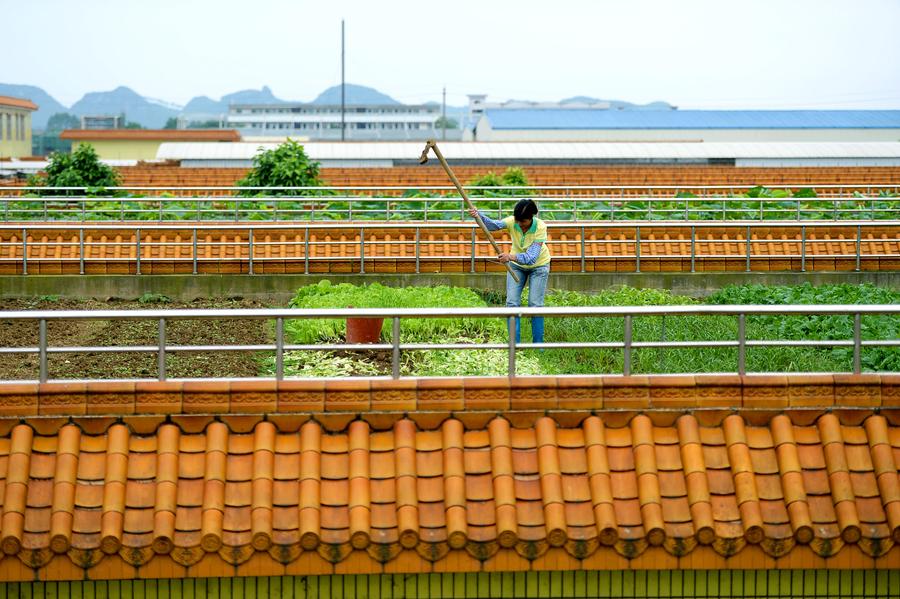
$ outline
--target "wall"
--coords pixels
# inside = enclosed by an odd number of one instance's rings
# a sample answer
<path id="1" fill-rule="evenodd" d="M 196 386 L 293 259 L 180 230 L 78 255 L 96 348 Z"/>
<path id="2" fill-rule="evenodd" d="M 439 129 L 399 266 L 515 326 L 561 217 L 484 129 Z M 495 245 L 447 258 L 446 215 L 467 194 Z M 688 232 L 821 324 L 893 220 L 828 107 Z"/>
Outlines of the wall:
<path id="1" fill-rule="evenodd" d="M 0 157 L 9 158 L 27 157 L 32 155 L 31 111 L 7 106 L 0 106 Z M 24 139 L 17 139 L 16 135 L 20 128 L 16 126 L 16 119 L 24 115 Z M 7 115 L 10 115 L 9 130 L 7 130 Z"/>
<path id="2" fill-rule="evenodd" d="M 486 119 L 482 119 L 476 129 L 476 141 L 606 141 L 729 142 L 810 142 L 833 141 L 853 142 L 874 141 L 900 141 L 900 129 L 614 129 L 594 129 L 572 130 L 550 129 L 493 129 Z"/>
<path id="3" fill-rule="evenodd" d="M 164 140 L 90 140 L 86 141 L 77 141 L 73 143 L 73 151 L 80 145 L 86 143 L 94 147 L 98 155 L 102 159 L 129 159 L 146 160 L 155 159 L 159 147 Z"/>

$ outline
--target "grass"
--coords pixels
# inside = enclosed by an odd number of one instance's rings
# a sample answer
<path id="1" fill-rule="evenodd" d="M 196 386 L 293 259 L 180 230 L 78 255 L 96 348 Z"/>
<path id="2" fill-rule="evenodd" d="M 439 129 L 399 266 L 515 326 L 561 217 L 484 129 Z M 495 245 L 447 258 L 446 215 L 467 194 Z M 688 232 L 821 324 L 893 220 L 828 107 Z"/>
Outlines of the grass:
<path id="1" fill-rule="evenodd" d="M 291 305 L 298 308 L 487 306 L 504 302 L 499 293 L 447 287 L 395 289 L 375 284 L 368 286 L 322 283 L 299 289 Z M 728 287 L 702 301 L 708 304 L 900 304 L 900 293 L 870 285 L 843 285 L 776 287 L 748 285 Z M 401 355 L 401 374 L 422 376 L 505 375 L 508 357 L 506 350 L 433 350 L 429 351 L 404 351 Z M 586 374 L 623 372 L 623 351 L 618 349 L 546 349 L 517 351 L 517 374 Z M 635 348 L 632 358 L 632 373 L 674 373 L 735 372 L 737 367 L 737 348 L 698 347 L 673 349 Z M 737 339 L 737 318 L 733 316 L 656 316 L 633 318 L 634 341 L 731 341 Z M 808 316 L 748 316 L 745 323 L 748 340 L 840 340 L 852 338 L 853 317 L 816 315 Z M 797 348 L 747 348 L 746 361 L 748 372 L 792 372 L 847 371 L 852 367 L 852 348 Z M 401 319 L 401 342 L 508 343 L 505 323 L 500 319 Z M 288 352 L 285 361 L 286 376 L 348 376 L 354 374 L 390 374 L 390 358 L 373 352 L 343 353 L 323 352 Z M 592 295 L 566 291 L 548 291 L 547 306 L 586 306 L 693 305 L 699 301 L 662 290 L 623 287 Z M 546 318 L 546 342 L 623 341 L 622 317 L 571 318 Z M 292 343 L 342 342 L 345 334 L 343 320 L 288 320 L 285 329 Z M 862 366 L 865 371 L 900 371 L 900 348 L 873 347 L 862 350 Z M 862 339 L 897 339 L 900 335 L 900 317 L 875 315 L 862 317 Z M 522 340 L 530 340 L 530 324 L 526 318 L 522 327 Z M 384 323 L 382 342 L 390 339 L 390 323 Z"/>

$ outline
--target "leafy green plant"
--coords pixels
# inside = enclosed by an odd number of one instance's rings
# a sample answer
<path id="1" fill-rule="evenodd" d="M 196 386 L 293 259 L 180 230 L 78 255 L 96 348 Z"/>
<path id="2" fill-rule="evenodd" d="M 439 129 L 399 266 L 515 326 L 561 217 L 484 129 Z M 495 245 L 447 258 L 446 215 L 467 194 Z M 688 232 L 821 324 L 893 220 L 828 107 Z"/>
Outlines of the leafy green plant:
<path id="1" fill-rule="evenodd" d="M 119 185 L 120 178 L 116 170 L 112 167 L 101 162 L 94 148 L 89 144 L 80 144 L 75 150 L 68 154 L 60 153 L 52 153 L 43 175 L 35 175 L 29 178 L 28 184 L 32 186 L 59 187 L 82 187 L 89 188 L 86 195 L 95 195 L 104 193 L 104 188 Z M 45 190 L 41 193 L 48 195 L 85 195 L 85 192 L 76 190 Z"/>
<path id="2" fill-rule="evenodd" d="M 146 292 L 138 298 L 138 302 L 145 304 L 151 304 L 170 303 L 172 300 L 168 296 L 161 294 L 149 292 Z"/>
<path id="3" fill-rule="evenodd" d="M 253 167 L 246 176 L 237 182 L 238 187 L 316 187 L 322 185 L 320 178 L 320 163 L 310 159 L 301 144 L 293 140 L 289 139 L 277 147 L 257 154 L 253 160 Z M 257 190 L 245 190 L 237 194 L 245 197 L 295 195 L 296 192 L 280 190 L 261 192 Z"/>
<path id="4" fill-rule="evenodd" d="M 524 187 L 529 185 L 525 171 L 521 168 L 509 167 L 501 174 L 490 171 L 468 182 L 467 186 L 488 187 L 502 187 L 507 186 Z M 520 196 L 526 191 L 522 189 L 499 189 L 495 190 L 487 189 L 481 189 L 473 193 L 486 197 L 501 197 Z"/>

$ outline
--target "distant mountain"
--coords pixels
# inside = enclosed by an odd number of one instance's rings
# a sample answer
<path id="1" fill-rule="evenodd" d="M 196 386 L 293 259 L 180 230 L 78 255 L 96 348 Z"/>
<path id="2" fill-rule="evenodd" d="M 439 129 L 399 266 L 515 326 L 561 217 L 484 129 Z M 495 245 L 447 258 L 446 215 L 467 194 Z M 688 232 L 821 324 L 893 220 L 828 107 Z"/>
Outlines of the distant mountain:
<path id="1" fill-rule="evenodd" d="M 580 103 L 588 103 L 607 102 L 611 104 L 611 109 L 626 110 L 672 110 L 677 108 L 665 102 L 659 101 L 641 105 L 625 101 L 615 100 L 606 100 L 585 96 L 574 96 L 576 97 L 567 98 L 560 101 L 561 104 Z"/>
<path id="2" fill-rule="evenodd" d="M 259 90 L 252 89 L 244 90 L 225 95 L 218 101 L 213 100 L 207 96 L 199 96 L 192 98 L 182 110 L 181 114 L 197 114 L 210 115 L 227 113 L 230 104 L 261 104 L 280 103 L 285 101 L 275 97 L 268 85 Z"/>
<path id="3" fill-rule="evenodd" d="M 401 103 L 387 95 L 380 92 L 373 88 L 360 85 L 346 83 L 345 88 L 345 104 L 401 104 Z M 329 104 L 333 105 L 341 103 L 341 85 L 329 87 L 311 102 L 317 104 Z"/>
<path id="4" fill-rule="evenodd" d="M 161 105 L 158 101 L 148 99 L 138 94 L 128 87 L 121 86 L 111 91 L 105 92 L 92 92 L 86 94 L 70 108 L 70 112 L 79 116 L 90 115 L 117 115 L 124 112 L 128 121 L 136 122 L 147 128 L 162 128 L 168 119 L 177 116 L 180 111 L 172 106 Z"/>
<path id="5" fill-rule="evenodd" d="M 44 129 L 49 118 L 54 114 L 67 112 L 67 108 L 56 100 L 40 87 L 29 85 L 5 84 L 0 82 L 0 95 L 3 95 L 27 99 L 38 105 L 38 110 L 32 113 L 32 128 L 37 129 Z"/>

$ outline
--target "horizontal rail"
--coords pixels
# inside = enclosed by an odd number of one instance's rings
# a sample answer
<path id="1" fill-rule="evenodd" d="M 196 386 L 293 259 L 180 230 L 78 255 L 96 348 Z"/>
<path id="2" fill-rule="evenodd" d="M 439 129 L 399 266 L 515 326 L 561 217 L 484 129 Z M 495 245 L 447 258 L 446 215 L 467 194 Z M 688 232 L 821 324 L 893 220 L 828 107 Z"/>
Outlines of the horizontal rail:
<path id="1" fill-rule="evenodd" d="M 465 216 L 462 204 L 453 196 L 400 197 L 338 196 L 301 196 L 238 198 L 233 196 L 173 197 L 119 197 L 97 198 L 66 196 L 33 198 L 0 195 L 0 222 L 68 221 L 166 221 L 228 222 L 255 221 L 437 221 Z M 735 197 L 733 188 L 730 195 L 675 196 L 660 194 L 660 189 L 647 187 L 641 195 L 628 195 L 627 189 L 620 188 L 617 195 L 579 194 L 550 195 L 526 194 L 540 199 L 541 214 L 545 220 L 564 221 L 614 221 L 661 220 L 693 221 L 782 220 L 807 221 L 826 219 L 835 221 L 858 220 L 882 220 L 900 217 L 900 203 L 891 196 L 828 195 L 812 198 L 790 197 Z M 504 197 L 473 195 L 474 199 L 488 215 L 499 218 L 509 213 L 521 195 L 511 195 Z"/>
<path id="2" fill-rule="evenodd" d="M 101 189 L 115 191 L 157 191 L 177 189 L 223 191 L 255 191 L 278 190 L 286 191 L 357 190 L 369 191 L 374 190 L 456 190 L 454 185 L 393 185 L 371 186 L 204 186 L 174 185 L 167 186 L 16 186 L 10 189 L 29 191 L 88 191 Z M 628 189 L 753 189 L 761 184 L 698 184 L 652 185 L 643 185 L 514 185 L 492 186 L 464 185 L 465 189 L 477 190 L 568 189 L 601 189 L 605 190 Z M 767 185 L 774 188 L 868 189 L 889 188 L 894 189 L 900 187 L 900 184 L 887 182 L 881 183 L 865 183 L 817 184 L 807 183 L 772 183 Z"/>
<path id="3" fill-rule="evenodd" d="M 55 354 L 90 353 L 155 353 L 158 357 L 158 380 L 166 380 L 166 355 L 173 352 L 231 352 L 235 351 L 274 352 L 278 360 L 275 380 L 284 379 L 283 360 L 285 351 L 311 351 L 334 350 L 357 351 L 392 350 L 392 378 L 400 378 L 399 362 L 402 351 L 465 350 L 509 350 L 508 376 L 516 377 L 516 351 L 534 349 L 607 349 L 622 350 L 624 357 L 622 375 L 631 375 L 631 355 L 635 349 L 737 348 L 737 358 L 735 373 L 746 374 L 746 347 L 853 347 L 852 373 L 861 373 L 861 356 L 863 349 L 873 347 L 900 347 L 899 339 L 862 339 L 862 316 L 877 315 L 900 316 L 900 305 L 673 305 L 667 306 L 608 306 L 504 308 L 274 309 L 188 309 L 14 311 L 0 313 L 0 319 L 7 321 L 29 321 L 38 323 L 39 340 L 37 345 L 0 347 L 0 354 L 37 354 L 39 358 L 39 382 L 50 381 L 48 356 Z M 404 343 L 400 341 L 400 326 L 403 319 L 436 318 L 495 318 L 508 323 L 511 334 L 514 330 L 513 319 L 534 316 L 558 318 L 622 317 L 624 324 L 622 341 L 601 340 L 585 342 L 517 343 L 512 333 L 507 343 Z M 100 320 L 120 321 L 149 320 L 158 323 L 159 343 L 155 345 L 112 346 L 59 346 L 48 343 L 47 332 L 49 322 Z M 382 318 L 394 322 L 390 343 L 362 344 L 292 344 L 284 342 L 284 320 L 307 319 L 342 319 L 350 318 Z M 171 344 L 166 341 L 166 324 L 172 320 L 273 320 L 277 333 L 274 344 L 199 344 L 195 345 Z M 745 323 L 747 316 L 803 316 L 837 315 L 852 316 L 854 320 L 852 339 L 828 339 L 760 340 L 747 338 Z M 737 316 L 737 338 L 721 340 L 635 341 L 632 334 L 633 319 L 651 316 Z"/>

